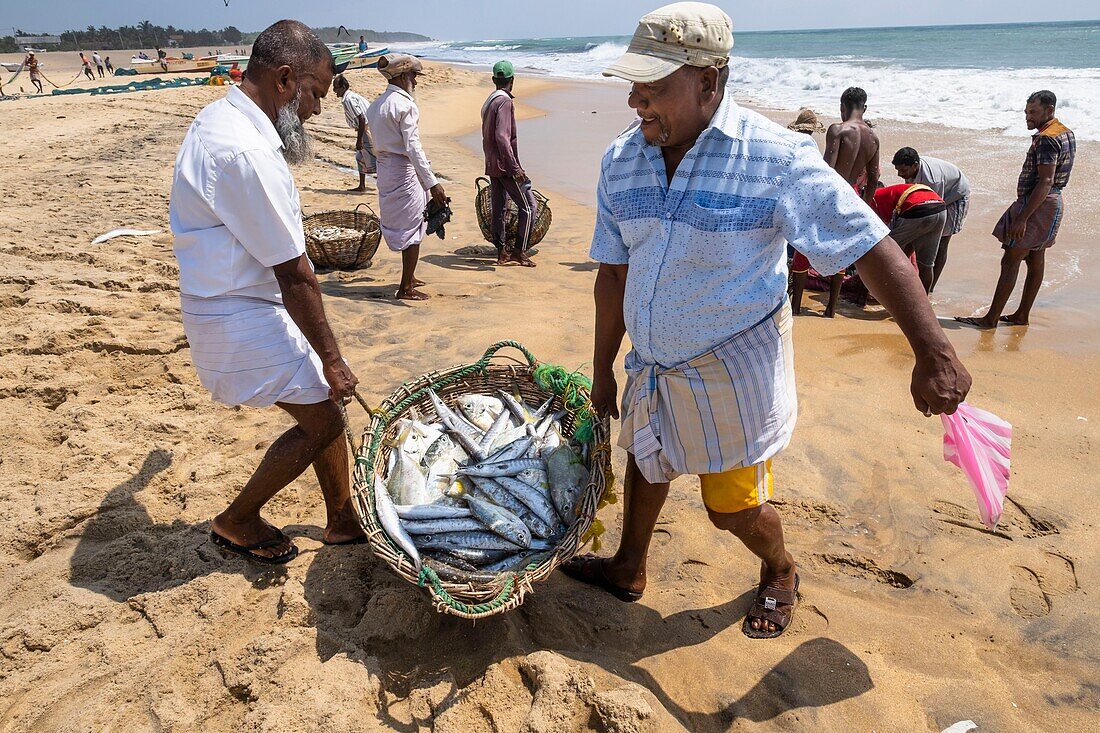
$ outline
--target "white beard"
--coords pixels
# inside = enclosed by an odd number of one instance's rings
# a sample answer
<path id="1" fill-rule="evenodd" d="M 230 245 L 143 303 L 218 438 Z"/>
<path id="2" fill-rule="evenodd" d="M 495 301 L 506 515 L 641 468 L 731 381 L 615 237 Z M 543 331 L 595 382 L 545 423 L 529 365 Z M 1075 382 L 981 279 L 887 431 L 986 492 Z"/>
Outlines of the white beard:
<path id="1" fill-rule="evenodd" d="M 277 116 L 275 122 L 275 128 L 283 144 L 282 154 L 287 162 L 292 165 L 302 164 L 314 157 L 312 141 L 297 114 L 300 102 L 300 91 L 295 99 L 277 110 Z"/>

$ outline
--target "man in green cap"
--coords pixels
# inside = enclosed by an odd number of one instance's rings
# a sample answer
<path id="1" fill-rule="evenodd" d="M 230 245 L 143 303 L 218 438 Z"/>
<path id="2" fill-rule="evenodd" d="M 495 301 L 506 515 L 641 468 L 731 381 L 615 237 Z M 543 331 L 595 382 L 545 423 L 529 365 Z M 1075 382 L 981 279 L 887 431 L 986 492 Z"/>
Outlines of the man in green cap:
<path id="1" fill-rule="evenodd" d="M 492 78 L 496 88 L 486 101 L 481 111 L 482 121 L 483 147 L 486 163 L 485 171 L 491 182 L 492 230 L 495 245 L 498 251 L 497 265 L 517 264 L 534 268 L 535 264 L 526 254 L 536 215 L 536 204 L 531 189 L 531 184 L 519 161 L 513 100 L 514 66 L 505 59 L 494 64 Z M 518 216 L 517 236 L 510 246 L 506 239 L 506 194 L 516 204 Z"/>

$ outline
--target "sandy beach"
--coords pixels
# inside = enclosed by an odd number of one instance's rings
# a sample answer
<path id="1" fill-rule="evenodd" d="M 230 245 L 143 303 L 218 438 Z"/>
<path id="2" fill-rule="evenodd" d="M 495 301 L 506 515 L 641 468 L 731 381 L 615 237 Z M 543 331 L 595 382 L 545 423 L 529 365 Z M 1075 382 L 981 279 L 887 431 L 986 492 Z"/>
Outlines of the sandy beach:
<path id="1" fill-rule="evenodd" d="M 695 478 L 674 481 L 654 542 L 648 592 L 638 604 L 624 604 L 560 576 L 544 583 L 519 610 L 475 624 L 435 614 L 423 592 L 394 575 L 364 547 L 328 547 L 319 542 L 325 511 L 312 474 L 299 479 L 271 502 L 265 514 L 295 538 L 302 555 L 279 571 L 224 557 L 208 540 L 209 526 L 289 420 L 281 412 L 218 407 L 197 382 L 180 322 L 178 278 L 167 223 L 174 155 L 193 116 L 226 89 L 197 87 L 101 97 L 81 95 L 0 103 L 0 222 L 0 598 L 0 733 L 31 731 L 768 731 L 938 731 L 969 718 L 983 731 L 1089 730 L 1100 712 L 1100 612 L 1088 598 L 1100 588 L 1096 519 L 1100 407 L 1095 255 L 1089 247 L 1100 215 L 1090 203 L 1100 143 L 1080 143 L 1064 224 L 1030 328 L 947 331 L 975 379 L 970 401 L 1015 425 L 1012 480 L 1002 522 L 993 533 L 982 526 L 964 475 L 942 460 L 942 426 L 914 411 L 908 389 L 911 358 L 901 332 L 883 311 L 842 305 L 835 320 L 822 319 L 818 294 L 795 328 L 800 417 L 793 444 L 776 461 L 776 500 L 801 572 L 802 599 L 791 631 L 773 642 L 751 641 L 739 631 L 759 567 L 734 537 L 716 531 L 706 519 Z M 328 317 L 369 403 L 377 404 L 406 378 L 477 358 L 488 345 L 505 338 L 523 342 L 542 360 L 588 370 L 591 357 L 593 264 L 586 257 L 594 216 L 589 195 L 603 147 L 630 118 L 622 86 L 520 79 L 520 149 L 536 186 L 550 197 L 555 223 L 536 256 L 538 269 L 497 268 L 474 220 L 473 195 L 483 159 L 469 145 L 490 80 L 476 71 L 432 64 L 418 91 L 425 148 L 455 204 L 445 240 L 425 240 L 420 275 L 432 300 L 411 306 L 393 299 L 401 263 L 383 246 L 369 270 L 320 275 Z M 881 122 L 884 152 L 907 144 L 961 164 L 976 190 L 971 213 L 934 302 L 941 320 L 982 308 L 993 291 L 999 250 L 987 232 L 1011 196 L 1027 141 L 976 132 Z M 366 196 L 351 195 L 354 137 L 333 94 L 310 123 L 319 158 L 294 170 L 306 214 L 378 202 L 370 177 Z M 352 88 L 371 98 L 384 88 L 379 74 L 349 73 Z M 164 231 L 91 245 L 93 238 L 118 226 Z M 603 510 L 607 548 L 617 544 L 620 507 Z M 45 53 L 46 71 L 77 66 Z M 785 125 L 793 111 L 764 110 Z"/>

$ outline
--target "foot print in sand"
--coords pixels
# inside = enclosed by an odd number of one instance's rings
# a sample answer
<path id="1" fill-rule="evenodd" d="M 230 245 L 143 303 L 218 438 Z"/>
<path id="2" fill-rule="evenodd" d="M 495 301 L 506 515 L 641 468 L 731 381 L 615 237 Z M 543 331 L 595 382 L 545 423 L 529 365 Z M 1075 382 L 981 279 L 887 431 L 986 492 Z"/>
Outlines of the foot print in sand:
<path id="1" fill-rule="evenodd" d="M 881 567 L 871 558 L 858 555 L 841 555 L 829 553 L 815 553 L 810 555 L 808 564 L 812 569 L 836 570 L 844 574 L 866 580 L 870 580 L 897 588 L 902 589 L 911 587 L 919 578 L 894 569 Z"/>
<path id="2" fill-rule="evenodd" d="M 1012 568 L 1013 583 L 1009 593 L 1009 600 L 1014 612 L 1022 618 L 1029 619 L 1043 617 L 1051 612 L 1054 598 L 1076 591 L 1079 587 L 1073 561 L 1059 554 L 1047 552 L 1042 555 L 1042 561 L 1034 564 L 1034 567 L 1020 565 Z"/>

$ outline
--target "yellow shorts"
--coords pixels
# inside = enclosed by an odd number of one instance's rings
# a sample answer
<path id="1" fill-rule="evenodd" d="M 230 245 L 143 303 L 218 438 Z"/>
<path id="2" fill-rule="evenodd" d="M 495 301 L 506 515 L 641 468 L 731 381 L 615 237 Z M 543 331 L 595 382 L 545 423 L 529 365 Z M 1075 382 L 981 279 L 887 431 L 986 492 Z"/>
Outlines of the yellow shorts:
<path id="1" fill-rule="evenodd" d="M 772 461 L 768 460 L 763 463 L 719 473 L 699 475 L 704 505 L 710 510 L 719 513 L 733 513 L 760 506 L 771 498 L 773 489 Z"/>

